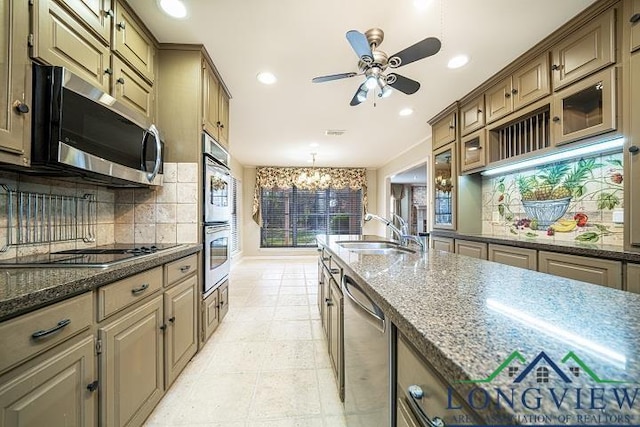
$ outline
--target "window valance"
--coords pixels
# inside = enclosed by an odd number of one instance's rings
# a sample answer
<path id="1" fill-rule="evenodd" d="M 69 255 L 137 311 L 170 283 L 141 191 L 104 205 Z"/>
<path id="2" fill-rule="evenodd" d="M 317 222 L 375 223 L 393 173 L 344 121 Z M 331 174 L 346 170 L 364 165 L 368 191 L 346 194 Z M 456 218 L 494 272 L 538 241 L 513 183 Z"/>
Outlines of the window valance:
<path id="1" fill-rule="evenodd" d="M 341 189 L 349 188 L 353 190 L 362 190 L 364 212 L 367 212 L 367 201 L 366 170 L 362 168 L 322 168 L 300 167 L 257 167 L 256 172 L 256 182 L 254 193 L 252 216 L 255 222 L 261 226 L 262 221 L 260 215 L 260 190 L 277 188 L 286 189 L 293 187 L 309 190 L 324 189 L 328 188 Z M 303 174 L 308 177 L 317 175 L 319 180 L 299 180 Z"/>

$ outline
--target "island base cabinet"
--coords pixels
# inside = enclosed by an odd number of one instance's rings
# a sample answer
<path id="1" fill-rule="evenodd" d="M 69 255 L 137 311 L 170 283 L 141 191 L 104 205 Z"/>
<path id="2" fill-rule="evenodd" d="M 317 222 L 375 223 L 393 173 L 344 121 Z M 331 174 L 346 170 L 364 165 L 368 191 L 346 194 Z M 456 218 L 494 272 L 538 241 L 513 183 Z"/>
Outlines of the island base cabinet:
<path id="1" fill-rule="evenodd" d="M 485 260 L 487 259 L 487 243 L 468 241 L 455 239 L 455 253 L 457 254 Z"/>
<path id="2" fill-rule="evenodd" d="M 449 396 L 449 384 L 437 373 L 435 368 L 420 356 L 406 340 L 405 336 L 399 335 L 397 341 L 397 383 L 396 418 L 397 426 L 421 427 L 426 424 L 420 420 L 421 416 L 419 412 L 425 413 L 432 422 L 436 417 L 444 421 L 444 425 L 477 424 L 484 424 L 479 418 L 453 390 Z M 420 399 L 408 392 L 410 388 L 414 390 L 418 388 L 422 391 L 423 395 Z M 460 420 L 466 421 L 462 424 Z"/>
<path id="3" fill-rule="evenodd" d="M 437 251 L 441 251 L 454 253 L 455 251 L 454 239 L 450 238 L 434 236 L 431 236 L 430 240 L 431 242 L 431 248 Z"/>
<path id="4" fill-rule="evenodd" d="M 197 339 L 197 319 L 196 315 L 199 295 L 196 276 L 192 276 L 164 293 L 164 313 L 167 320 L 165 334 L 165 388 L 168 389 L 196 352 L 198 343 Z"/>
<path id="5" fill-rule="evenodd" d="M 533 249 L 520 248 L 494 244 L 489 244 L 488 249 L 488 260 L 491 261 L 516 267 L 537 271 L 537 251 Z"/>
<path id="6" fill-rule="evenodd" d="M 614 288 L 618 289 L 622 289 L 622 264 L 618 261 L 606 260 L 580 256 L 539 251 L 539 271 L 559 276 Z"/>
<path id="7" fill-rule="evenodd" d="M 4 427 L 30 427 L 49 426 L 90 427 L 96 425 L 96 402 L 97 388 L 91 391 L 86 387 L 95 381 L 95 348 L 93 336 L 88 336 L 74 343 L 65 343 L 0 378 L 0 424 Z"/>
<path id="8" fill-rule="evenodd" d="M 102 385 L 100 408 L 101 406 L 100 425 L 109 426 L 140 426 L 163 396 L 163 331 L 166 327 L 163 322 L 163 297 L 159 295 L 133 311 L 99 329 L 98 334 L 102 349 L 99 359 L 99 368 Z"/>
<path id="9" fill-rule="evenodd" d="M 625 290 L 631 292 L 640 294 L 640 264 L 636 264 L 628 263 L 626 266 L 626 281 Z"/>

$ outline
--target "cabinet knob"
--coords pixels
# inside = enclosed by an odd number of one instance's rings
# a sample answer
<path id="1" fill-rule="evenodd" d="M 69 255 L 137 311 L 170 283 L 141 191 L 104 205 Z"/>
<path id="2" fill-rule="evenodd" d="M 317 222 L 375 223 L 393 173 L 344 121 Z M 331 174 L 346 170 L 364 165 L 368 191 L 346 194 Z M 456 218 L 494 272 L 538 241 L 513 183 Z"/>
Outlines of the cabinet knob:
<path id="1" fill-rule="evenodd" d="M 220 301 L 219 306 L 221 309 L 223 307 L 224 303 L 224 301 Z"/>
<path id="2" fill-rule="evenodd" d="M 560 65 L 554 64 L 551 66 L 551 70 L 558 70 L 562 67 L 558 66 Z"/>
<path id="3" fill-rule="evenodd" d="M 635 13 L 635 14 L 631 16 L 630 21 L 632 23 L 636 23 L 640 21 L 640 13 Z"/>
<path id="4" fill-rule="evenodd" d="M 86 386 L 88 387 L 86 387 L 88 391 L 93 392 L 97 390 L 98 388 L 99 383 L 98 380 L 96 380 L 91 383 Z"/>
<path id="5" fill-rule="evenodd" d="M 123 84 L 124 86 L 125 82 L 124 78 L 121 77 L 117 79 L 117 83 L 122 84 Z"/>
<path id="6" fill-rule="evenodd" d="M 18 100 L 16 100 L 13 105 L 17 113 L 24 114 L 28 113 L 30 110 L 28 105 Z"/>
<path id="7" fill-rule="evenodd" d="M 640 148 L 638 146 L 634 145 L 633 145 L 628 148 L 628 150 L 629 152 L 634 154 L 640 151 Z"/>
<path id="8" fill-rule="evenodd" d="M 114 13 L 113 10 L 109 9 L 103 11 L 104 15 L 112 18 L 114 17 Z"/>
<path id="9" fill-rule="evenodd" d="M 159 330 L 165 331 L 167 329 L 167 325 L 165 324 L 161 325 L 159 328 L 161 329 Z"/>
<path id="10" fill-rule="evenodd" d="M 126 26 L 126 25 L 125 21 L 122 21 L 118 23 L 117 26 L 120 30 L 125 30 Z"/>
<path id="11" fill-rule="evenodd" d="M 455 126 L 451 125 L 449 125 L 449 129 L 455 129 Z"/>
<path id="12" fill-rule="evenodd" d="M 112 75 L 113 74 L 113 70 L 111 68 L 107 68 L 104 70 L 104 74 Z"/>
<path id="13" fill-rule="evenodd" d="M 504 98 L 509 98 L 511 97 L 511 93 L 510 92 L 506 92 L 504 96 L 506 97 Z"/>
<path id="14" fill-rule="evenodd" d="M 518 93 L 518 90 L 514 88 L 515 89 L 512 89 L 511 93 L 515 95 L 516 94 Z"/>
<path id="15" fill-rule="evenodd" d="M 482 112 L 481 108 L 480 110 L 479 108 L 477 111 L 478 114 L 481 114 Z"/>
<path id="16" fill-rule="evenodd" d="M 172 325 L 175 321 L 175 316 L 173 316 L 169 318 L 168 321 L 172 323 Z"/>
<path id="17" fill-rule="evenodd" d="M 561 121 L 560 120 L 560 117 L 556 116 L 555 115 L 552 119 L 552 121 L 557 122 Z"/>

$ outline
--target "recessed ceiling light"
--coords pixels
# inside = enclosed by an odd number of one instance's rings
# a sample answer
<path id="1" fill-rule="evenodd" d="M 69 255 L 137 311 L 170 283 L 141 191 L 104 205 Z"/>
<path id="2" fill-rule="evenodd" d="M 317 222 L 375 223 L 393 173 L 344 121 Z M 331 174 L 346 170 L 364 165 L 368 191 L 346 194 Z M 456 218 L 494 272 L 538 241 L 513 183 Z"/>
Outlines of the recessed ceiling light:
<path id="1" fill-rule="evenodd" d="M 469 60 L 469 57 L 465 55 L 459 55 L 450 59 L 447 65 L 449 69 L 453 69 L 461 67 L 467 64 Z"/>
<path id="2" fill-rule="evenodd" d="M 408 116 L 412 114 L 413 113 L 413 109 L 409 108 L 405 108 L 401 110 L 400 109 L 399 115 L 402 116 Z"/>
<path id="3" fill-rule="evenodd" d="M 266 85 L 270 85 L 276 83 L 277 79 L 273 73 L 269 72 L 262 72 L 257 75 L 257 77 L 258 81 Z"/>
<path id="4" fill-rule="evenodd" d="M 165 13 L 174 18 L 178 18 L 179 19 L 187 17 L 187 10 L 185 5 L 182 0 L 159 0 L 160 7 Z"/>

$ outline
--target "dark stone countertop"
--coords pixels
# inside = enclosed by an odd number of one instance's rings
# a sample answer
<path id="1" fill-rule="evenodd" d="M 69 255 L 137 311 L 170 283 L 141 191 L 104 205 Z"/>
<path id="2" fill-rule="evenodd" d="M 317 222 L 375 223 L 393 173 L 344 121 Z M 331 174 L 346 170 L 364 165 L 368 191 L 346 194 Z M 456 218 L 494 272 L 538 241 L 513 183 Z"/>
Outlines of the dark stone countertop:
<path id="1" fill-rule="evenodd" d="M 410 254 L 367 255 L 346 249 L 335 242 L 342 240 L 385 239 L 371 236 L 318 236 L 318 244 L 326 249 L 347 274 L 356 280 L 396 326 L 465 400 L 472 393 L 487 405 L 475 403 L 476 412 L 489 424 L 542 424 L 538 415 L 547 415 L 546 423 L 562 423 L 566 414 L 569 424 L 640 424 L 640 315 L 640 295 L 487 261 L 440 251 Z M 537 383 L 535 371 L 526 371 L 528 366 L 540 367 L 545 365 L 549 368 L 549 383 Z M 623 389 L 639 395 L 631 406 L 623 403 L 621 410 L 616 396 L 622 396 Z M 507 369 L 498 368 L 517 351 L 527 362 L 514 359 L 507 365 L 520 369 L 510 378 Z M 512 406 L 498 399 L 497 390 L 516 397 Z M 533 364 L 543 352 L 565 377 L 560 376 L 545 359 Z M 566 394 L 559 405 L 554 402 L 551 388 L 557 399 Z M 465 383 L 459 381 L 489 379 L 487 382 Z M 593 401 L 595 407 L 606 406 L 605 411 L 589 408 Z M 532 372 L 516 383 L 517 375 Z M 540 397 L 540 409 L 535 409 L 536 397 Z M 578 377 L 569 368 L 580 368 Z M 522 399 L 529 403 L 530 408 L 523 406 Z"/>
<path id="2" fill-rule="evenodd" d="M 556 241 L 552 243 L 544 243 L 524 237 L 514 236 L 513 238 L 509 237 L 495 236 L 480 234 L 469 234 L 443 230 L 434 230 L 429 234 L 436 237 L 445 237 L 464 240 L 497 244 L 561 253 L 630 262 L 640 263 L 640 252 L 624 251 L 620 246 L 609 245 L 594 243 L 585 243 L 565 241 Z"/>
<path id="3" fill-rule="evenodd" d="M 8 268 L 0 269 L 0 321 L 14 317 L 91 290 L 129 276 L 201 251 L 203 245 L 193 244 L 184 244 L 160 252 L 134 258 L 130 261 L 122 262 L 107 268 L 58 267 L 52 268 Z"/>

